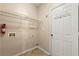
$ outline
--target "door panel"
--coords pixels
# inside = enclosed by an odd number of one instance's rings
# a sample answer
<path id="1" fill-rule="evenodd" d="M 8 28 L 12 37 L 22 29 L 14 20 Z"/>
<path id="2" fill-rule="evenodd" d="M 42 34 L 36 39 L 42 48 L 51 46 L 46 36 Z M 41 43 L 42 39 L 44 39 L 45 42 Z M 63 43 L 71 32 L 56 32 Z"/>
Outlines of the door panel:
<path id="1" fill-rule="evenodd" d="M 63 28 L 62 27 L 64 26 L 62 25 L 63 24 L 63 20 L 59 18 L 59 15 L 58 14 L 60 14 L 60 12 L 63 12 L 61 11 L 62 10 L 62 8 L 61 9 L 57 9 L 53 11 L 53 13 L 52 13 L 53 15 L 52 15 L 52 33 L 53 33 L 52 45 L 53 46 L 52 49 L 54 50 L 52 51 L 53 55 L 58 55 L 59 56 L 59 55 L 62 55 L 62 47 L 63 45 L 62 45 L 63 40 L 62 40 L 63 39 L 62 36 L 63 36 Z M 57 11 L 60 11 L 60 12 Z M 58 13 L 57 12 L 58 12 Z"/>
<path id="2" fill-rule="evenodd" d="M 77 24 L 73 26 L 73 24 L 77 23 L 78 18 L 77 20 L 76 16 L 78 16 L 77 13 L 78 12 L 77 9 L 78 8 L 77 4 L 63 4 L 63 5 L 57 8 L 52 11 L 52 32 L 53 36 L 52 41 L 52 55 L 59 55 L 57 56 L 62 55 L 66 55 L 64 56 L 68 55 L 66 56 L 77 55 L 77 51 L 76 54 L 74 53 L 74 49 L 77 50 L 77 44 L 76 45 L 77 39 L 76 41 L 77 37 L 76 39 L 77 35 L 76 37 L 77 31 L 77 27 L 78 25 Z M 74 48 L 75 46 L 76 48 Z"/>
<path id="3" fill-rule="evenodd" d="M 67 56 L 71 56 L 72 54 L 72 42 L 66 41 L 65 41 L 63 45 L 65 46 L 63 46 L 64 50 L 64 55 Z"/>

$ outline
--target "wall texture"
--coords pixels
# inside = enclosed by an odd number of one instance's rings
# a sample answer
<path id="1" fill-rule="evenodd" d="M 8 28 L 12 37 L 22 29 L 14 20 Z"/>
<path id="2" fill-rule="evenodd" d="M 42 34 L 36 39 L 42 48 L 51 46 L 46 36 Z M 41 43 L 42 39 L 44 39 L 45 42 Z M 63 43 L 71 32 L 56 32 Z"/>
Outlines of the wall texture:
<path id="1" fill-rule="evenodd" d="M 49 26 L 51 26 L 50 22 L 51 24 L 50 20 L 51 18 L 49 14 L 51 13 L 51 9 L 52 9 L 58 6 L 60 4 L 56 3 L 58 4 L 54 3 L 56 4 L 49 3 L 51 4 L 45 3 L 47 4 L 42 4 L 38 9 L 38 13 L 39 11 L 38 15 L 38 19 L 41 20 L 42 23 L 40 25 L 40 32 L 39 39 L 40 37 L 39 42 L 40 45 L 39 46 L 49 52 L 50 52 L 50 51 L 51 42 L 50 44 L 51 39 L 51 35 L 50 37 L 51 33 L 51 27 Z"/>
<path id="2" fill-rule="evenodd" d="M 37 22 L 31 22 L 27 21 L 27 18 L 26 20 L 18 19 L 10 17 L 0 15 L 0 26 L 2 24 L 6 24 L 7 25 L 6 29 L 6 33 L 2 38 L 0 34 L 0 55 L 14 55 L 24 51 L 28 49 L 33 48 L 36 44 L 37 40 L 38 36 L 37 38 L 38 34 L 38 29 L 36 28 L 32 28 L 39 25 L 38 24 Z M 26 15 L 28 17 L 35 19 L 37 19 L 37 12 L 36 7 L 35 7 L 31 4 L 0 4 L 0 11 L 4 11 L 12 13 L 23 14 L 23 16 Z M 11 33 L 15 33 L 15 37 L 12 36 L 11 38 L 9 35 Z"/>
<path id="3" fill-rule="evenodd" d="M 22 3 L 17 3 L 19 4 L 15 3 L 0 3 L 0 11 L 3 10 L 1 11 L 5 11 L 13 13 L 22 14 L 27 16 L 31 18 L 35 18 L 36 20 L 37 16 L 37 10 L 35 6 L 30 3 L 24 3 L 26 4 Z"/>
<path id="4" fill-rule="evenodd" d="M 39 46 L 49 52 L 49 42 L 51 41 L 50 38 L 50 33 L 51 35 L 50 30 L 51 29 L 49 25 L 50 23 L 50 17 L 48 17 L 49 12 L 50 14 L 51 9 L 59 5 L 60 4 L 49 4 L 45 3 L 47 4 L 42 4 L 38 9 L 38 11 L 37 11 L 36 7 L 35 7 L 31 4 L 23 4 L 25 3 L 21 4 L 16 4 L 17 3 L 13 4 L 0 4 L 0 11 L 4 11 L 12 13 L 23 14 L 23 16 L 27 15 L 26 16 L 31 18 L 40 20 L 41 21 L 40 28 L 41 29 L 37 29 L 29 28 L 31 25 L 38 26 L 38 23 L 36 22 L 31 22 L 24 20 L 17 19 L 9 17 L 3 16 L 0 15 L 0 24 L 6 23 L 7 25 L 7 29 L 6 29 L 7 31 L 5 36 L 4 37 L 0 37 L 0 55 L 14 55 L 18 53 L 26 50 L 35 46 L 36 42 L 38 42 L 38 38 L 39 40 Z M 16 34 L 16 36 L 14 37 L 9 37 L 9 33 L 11 32 L 15 32 Z M 38 14 L 36 13 L 38 12 Z"/>

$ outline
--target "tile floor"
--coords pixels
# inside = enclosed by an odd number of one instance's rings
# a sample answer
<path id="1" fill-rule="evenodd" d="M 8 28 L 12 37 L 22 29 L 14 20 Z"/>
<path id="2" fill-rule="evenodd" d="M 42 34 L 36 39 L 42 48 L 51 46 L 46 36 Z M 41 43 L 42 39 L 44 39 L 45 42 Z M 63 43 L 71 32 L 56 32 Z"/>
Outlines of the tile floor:
<path id="1" fill-rule="evenodd" d="M 33 50 L 25 53 L 22 55 L 20 56 L 48 56 L 46 53 L 37 48 Z"/>

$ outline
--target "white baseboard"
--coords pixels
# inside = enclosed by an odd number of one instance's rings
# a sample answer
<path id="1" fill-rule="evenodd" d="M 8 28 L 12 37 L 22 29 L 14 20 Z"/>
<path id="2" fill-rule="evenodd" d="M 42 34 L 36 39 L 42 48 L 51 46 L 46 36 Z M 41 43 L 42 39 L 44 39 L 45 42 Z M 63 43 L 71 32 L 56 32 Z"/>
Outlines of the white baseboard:
<path id="1" fill-rule="evenodd" d="M 32 48 L 19 53 L 13 56 L 19 56 L 29 51 L 31 51 L 36 48 L 38 47 L 36 46 Z"/>
<path id="2" fill-rule="evenodd" d="M 31 51 L 36 48 L 38 48 L 43 51 L 48 55 L 49 55 L 49 52 L 48 52 L 42 48 L 38 46 L 36 46 L 32 48 L 19 53 L 13 56 L 19 56 L 29 51 Z"/>
<path id="3" fill-rule="evenodd" d="M 49 55 L 51 54 L 44 49 L 38 46 L 36 47 L 43 51 L 48 55 Z"/>

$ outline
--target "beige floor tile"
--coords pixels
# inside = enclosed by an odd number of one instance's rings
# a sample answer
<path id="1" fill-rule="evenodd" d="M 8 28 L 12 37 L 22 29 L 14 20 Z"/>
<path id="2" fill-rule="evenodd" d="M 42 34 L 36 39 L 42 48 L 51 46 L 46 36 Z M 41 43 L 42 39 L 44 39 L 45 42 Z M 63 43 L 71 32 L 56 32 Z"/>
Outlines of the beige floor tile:
<path id="1" fill-rule="evenodd" d="M 22 55 L 20 56 L 48 56 L 46 53 L 37 48 L 33 50 L 25 53 Z"/>

